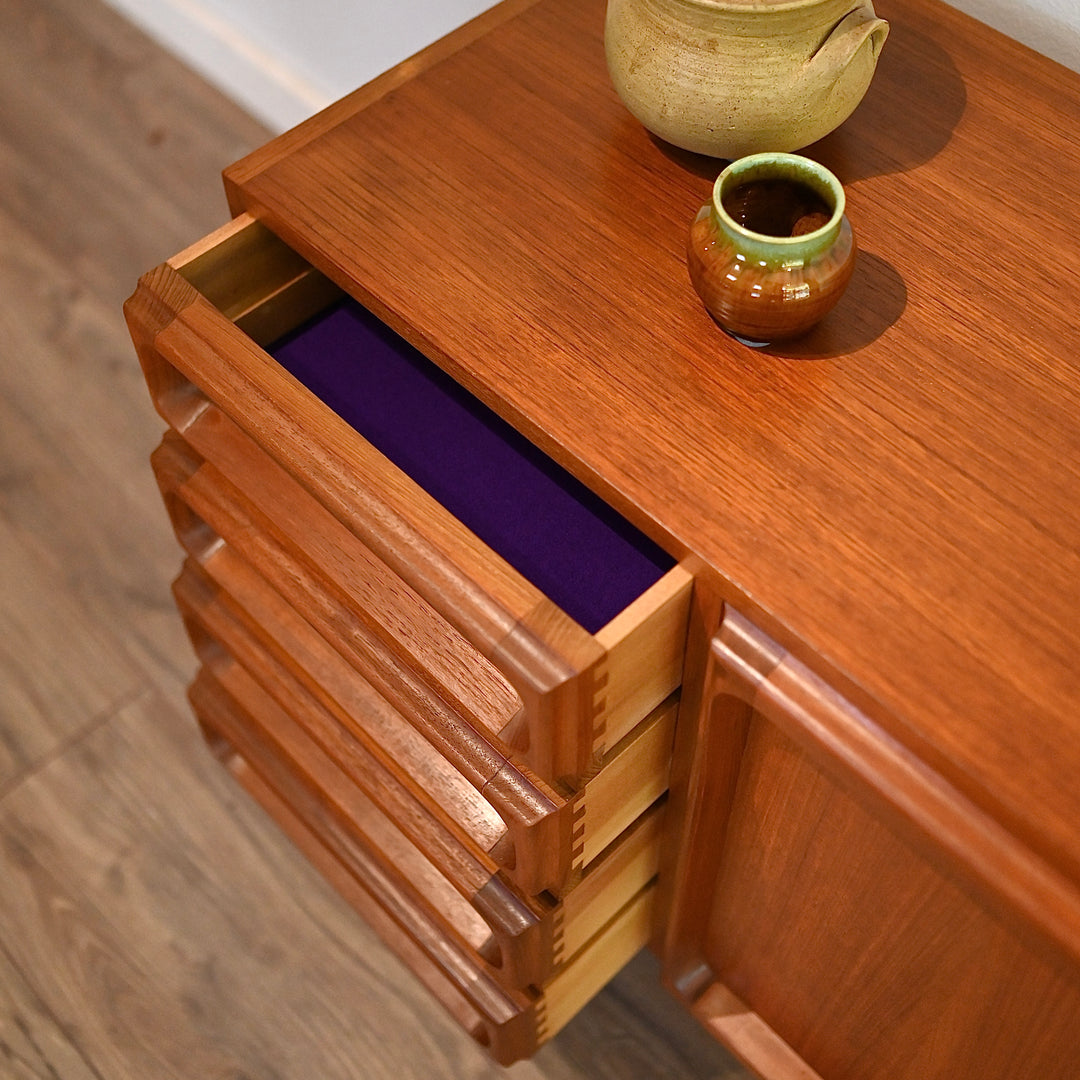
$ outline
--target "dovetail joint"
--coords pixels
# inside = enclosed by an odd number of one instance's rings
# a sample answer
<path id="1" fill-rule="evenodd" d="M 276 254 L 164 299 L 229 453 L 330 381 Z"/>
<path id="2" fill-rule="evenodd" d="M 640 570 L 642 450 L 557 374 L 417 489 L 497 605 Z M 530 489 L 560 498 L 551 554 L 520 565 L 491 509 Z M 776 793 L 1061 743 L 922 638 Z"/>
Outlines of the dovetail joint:
<path id="1" fill-rule="evenodd" d="M 552 959 L 553 969 L 559 969 L 565 960 L 565 913 L 561 904 L 556 910 L 553 916 L 552 929 Z"/>
<path id="2" fill-rule="evenodd" d="M 550 1038 L 549 1023 L 547 1011 L 547 1004 L 545 995 L 542 990 L 533 1007 L 536 1029 L 536 1046 L 538 1047 L 544 1043 Z"/>
<path id="3" fill-rule="evenodd" d="M 591 676 L 592 748 L 593 756 L 602 755 L 605 749 L 605 739 L 607 727 L 607 714 L 608 704 L 606 690 L 609 680 L 609 675 L 605 665 L 606 658 L 593 669 Z"/>
<path id="4" fill-rule="evenodd" d="M 584 858 L 585 839 L 587 828 L 586 816 L 587 808 L 587 803 L 580 792 L 573 805 L 572 813 L 571 862 L 571 872 L 577 872 L 582 869 Z"/>

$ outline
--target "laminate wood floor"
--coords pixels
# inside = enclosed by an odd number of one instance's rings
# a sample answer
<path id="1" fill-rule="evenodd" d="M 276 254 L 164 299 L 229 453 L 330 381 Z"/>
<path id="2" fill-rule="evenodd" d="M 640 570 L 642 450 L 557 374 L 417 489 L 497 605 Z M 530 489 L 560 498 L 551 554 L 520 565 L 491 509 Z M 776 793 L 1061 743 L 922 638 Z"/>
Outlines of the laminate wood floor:
<path id="1" fill-rule="evenodd" d="M 168 594 L 180 561 L 146 462 L 161 433 L 122 322 L 121 304 L 140 274 L 227 219 L 219 169 L 268 137 L 266 131 L 96 0 L 0 0 L 0 1078 L 74 1080 L 425 1078 L 491 1078 L 504 1075 L 465 1037 L 212 760 L 197 738 L 183 695 L 195 665 Z M 643 954 L 535 1059 L 508 1072 L 522 1080 L 735 1078 L 746 1076 L 658 986 L 656 963 Z"/>

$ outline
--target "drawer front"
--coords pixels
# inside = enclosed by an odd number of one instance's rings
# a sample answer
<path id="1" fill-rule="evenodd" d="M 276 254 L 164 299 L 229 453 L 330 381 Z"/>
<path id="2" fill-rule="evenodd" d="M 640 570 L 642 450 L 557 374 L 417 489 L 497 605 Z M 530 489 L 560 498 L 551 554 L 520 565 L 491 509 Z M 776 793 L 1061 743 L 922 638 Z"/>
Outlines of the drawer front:
<path id="1" fill-rule="evenodd" d="M 442 895 L 439 910 L 474 909 L 451 919 L 456 927 L 472 925 L 478 937 L 471 944 L 494 964 L 496 979 L 514 988 L 541 982 L 655 876 L 658 865 L 660 806 L 646 812 L 596 861 L 558 904 L 521 895 L 499 874 L 497 866 L 477 842 L 467 806 L 452 814 L 422 794 L 437 774 L 426 766 L 418 776 L 404 770 L 384 746 L 367 743 L 354 721 L 357 712 L 341 720 L 323 706 L 236 618 L 229 600 L 190 562 L 176 584 L 175 592 L 191 636 L 207 666 L 215 669 L 224 655 L 240 665 L 228 675 L 234 697 L 248 703 L 253 738 L 294 747 L 280 752 L 318 766 L 304 770 L 313 789 L 309 797 L 328 799 L 336 791 L 353 793 L 338 814 L 333 835 L 343 828 L 370 846 L 373 827 L 384 840 L 379 850 L 393 854 L 394 872 L 403 873 L 413 884 L 423 880 L 425 896 Z M 364 716 L 380 713 L 387 722 L 387 706 L 368 688 L 357 686 L 354 703 Z M 362 807 L 355 822 L 346 808 Z M 259 733 L 276 716 L 267 734 Z"/>
<path id="2" fill-rule="evenodd" d="M 230 746 L 216 739 L 216 749 L 230 771 L 275 820 L 301 851 L 353 906 L 459 1024 L 501 1064 L 508 1065 L 532 1055 L 546 1041 L 554 1036 L 638 951 L 654 918 L 655 886 L 646 889 L 613 920 L 541 991 L 509 993 L 487 979 L 482 969 L 470 969 L 467 957 L 455 957 L 451 974 L 442 958 L 436 960 L 416 942 L 434 937 L 420 914 L 398 907 L 392 918 L 376 883 L 364 881 L 334 857 L 275 793 Z"/>
<path id="3" fill-rule="evenodd" d="M 181 440 L 168 437 L 153 457 L 153 464 L 181 543 L 198 558 L 222 539 L 250 566 L 258 566 L 263 577 L 455 770 L 496 809 L 507 829 L 506 856 L 529 894 L 562 886 L 568 872 L 567 856 L 572 849 L 572 808 L 562 796 L 510 760 L 493 724 L 482 717 L 489 704 L 472 677 L 489 665 L 448 627 L 440 638 L 436 625 L 423 637 L 439 643 L 441 671 L 453 667 L 464 676 L 457 688 L 446 691 L 416 654 L 411 624 L 392 607 L 377 609 L 371 622 L 364 607 L 292 557 L 272 532 L 273 525 L 215 470 L 190 452 Z M 472 682 L 471 704 L 461 708 Z M 397 599 L 409 602 L 408 593 L 397 593 Z"/>
<path id="4" fill-rule="evenodd" d="M 379 888 L 380 883 L 359 876 L 356 868 L 342 863 L 297 816 L 294 812 L 227 742 L 206 729 L 217 755 L 242 787 L 264 808 L 297 848 L 379 936 L 453 1018 L 473 1038 L 504 1065 L 531 1055 L 540 1043 L 535 994 L 507 991 L 486 979 L 484 969 L 471 969 L 467 955 L 454 956 L 451 944 L 443 943 L 443 952 L 450 951 L 452 960 L 436 959 L 417 942 L 435 939 L 435 931 L 425 923 L 421 914 L 391 903 L 391 897 Z"/>
<path id="5" fill-rule="evenodd" d="M 176 497 L 170 499 L 179 537 L 192 556 L 174 591 L 182 611 L 214 614 L 217 636 L 253 642 L 304 687 L 367 756 L 361 761 L 343 753 L 337 759 L 359 780 L 374 766 L 393 771 L 436 820 L 445 819 L 483 864 L 494 863 L 528 895 L 538 892 L 523 875 L 522 868 L 539 861 L 517 856 L 517 848 L 563 839 L 557 863 L 564 868 L 562 886 L 590 871 L 600 853 L 666 792 L 677 699 L 660 706 L 606 756 L 595 776 L 553 811 L 572 820 L 573 830 L 514 831 L 526 813 L 505 805 L 504 793 L 512 784 L 492 790 L 478 788 L 410 724 L 254 569 Z"/>
<path id="6" fill-rule="evenodd" d="M 397 729 L 372 728 L 367 735 L 375 753 L 400 755 L 403 737 L 401 716 L 411 702 L 392 675 L 397 655 L 362 653 L 355 648 L 357 611 L 363 611 L 357 591 L 342 598 L 311 564 L 287 556 L 278 542 L 286 515 L 280 513 L 273 522 L 243 512 L 241 495 L 176 437 L 167 439 L 153 459 L 181 541 L 226 591 L 252 633 L 280 637 L 275 646 L 284 663 L 298 669 L 309 690 L 342 715 L 355 717 L 359 710 L 344 703 L 360 684 L 376 683 L 384 712 L 394 712 L 387 701 L 399 706 Z M 457 722 L 464 739 L 454 739 L 451 722 L 443 719 L 433 736 L 430 706 L 413 722 L 429 753 L 407 759 L 414 777 L 456 776 L 457 794 L 442 804 L 458 808 L 459 819 L 488 832 L 476 844 L 529 896 L 545 889 L 558 893 L 606 846 L 665 791 L 677 702 L 674 698 L 656 709 L 602 759 L 597 773 L 576 792 L 563 796 L 541 784 L 488 726 L 477 752 L 474 728 Z M 361 560 L 363 553 L 349 551 L 355 540 L 348 534 L 341 538 L 345 558 Z M 486 756 L 498 755 L 497 782 L 492 784 Z M 494 813 L 503 828 L 492 831 Z M 228 549 L 219 551 L 222 536 Z"/>
<path id="7" fill-rule="evenodd" d="M 499 735 L 547 782 L 575 780 L 595 770 L 597 760 L 675 689 L 680 681 L 691 581 L 690 573 L 676 565 L 593 634 L 584 629 L 268 355 L 260 345 L 298 325 L 325 302 L 332 289 L 256 222 L 238 219 L 215 240 L 146 277 L 128 307 L 129 320 L 157 409 L 203 456 L 217 464 L 256 500 L 272 490 L 276 498 L 285 485 L 248 488 L 242 478 L 253 461 L 237 434 L 259 447 L 341 528 L 504 674 L 524 705 L 520 716 L 506 718 Z"/>
<path id="8" fill-rule="evenodd" d="M 560 1028 L 647 939 L 654 885 L 650 882 L 630 896 L 577 952 L 535 987 L 507 986 L 506 955 L 493 948 L 490 929 L 430 867 L 417 858 L 387 821 L 312 748 L 300 729 L 238 664 L 203 640 L 203 654 L 209 659 L 191 690 L 192 704 L 211 743 L 223 758 L 239 757 L 250 788 L 279 819 L 284 816 L 307 835 L 306 850 L 314 844 L 341 869 L 330 877 L 338 886 L 343 871 L 377 906 L 376 930 L 389 919 L 397 929 L 388 942 L 398 948 L 401 934 L 407 939 L 401 958 L 413 964 L 415 952 L 468 1007 L 466 1026 L 504 1061 L 527 1055 Z M 451 1011 L 462 1019 L 461 1002 L 450 1001 Z M 655 841 L 658 830 L 646 830 Z"/>
<path id="9" fill-rule="evenodd" d="M 511 834 L 495 807 L 362 678 L 355 669 L 248 564 L 218 538 L 205 533 L 200 544 L 187 544 L 195 555 L 174 588 L 181 610 L 214 611 L 220 624 L 259 642 L 281 667 L 288 670 L 369 755 L 401 774 L 435 818 L 448 817 L 479 859 L 494 861 L 507 877 L 528 892 L 528 882 L 522 882 Z M 572 843 L 564 854 L 568 880 L 575 881 L 591 870 L 600 854 L 666 792 L 678 700 L 676 696 L 654 711 L 606 755 L 597 773 L 570 798 L 573 827 Z M 359 761 L 349 769 L 359 779 L 365 767 Z"/>

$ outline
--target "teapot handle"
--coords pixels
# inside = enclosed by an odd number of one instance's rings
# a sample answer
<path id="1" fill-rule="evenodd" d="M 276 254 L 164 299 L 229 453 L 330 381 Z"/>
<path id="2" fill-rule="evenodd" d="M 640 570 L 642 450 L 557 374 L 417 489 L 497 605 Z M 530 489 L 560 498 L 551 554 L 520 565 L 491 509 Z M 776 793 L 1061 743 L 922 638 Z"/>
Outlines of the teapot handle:
<path id="1" fill-rule="evenodd" d="M 865 3 L 852 11 L 841 20 L 810 59 L 809 63 L 817 67 L 842 69 L 850 63 L 869 39 L 874 64 L 889 33 L 889 23 L 877 16 L 871 3 Z"/>

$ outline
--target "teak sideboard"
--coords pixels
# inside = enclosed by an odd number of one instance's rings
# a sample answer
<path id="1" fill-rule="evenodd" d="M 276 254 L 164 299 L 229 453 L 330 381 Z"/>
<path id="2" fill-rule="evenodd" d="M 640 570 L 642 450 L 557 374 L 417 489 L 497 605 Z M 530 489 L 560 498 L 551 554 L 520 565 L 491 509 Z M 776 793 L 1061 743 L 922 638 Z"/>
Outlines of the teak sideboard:
<path id="1" fill-rule="evenodd" d="M 773 1080 L 1052 1080 L 1080 1075 L 1080 236 L 1080 78 L 934 0 L 879 0 L 892 31 L 868 97 L 844 127 L 807 150 L 842 180 L 861 257 L 844 301 L 809 337 L 754 351 L 720 333 L 688 286 L 686 233 L 720 166 L 652 140 L 621 106 L 605 75 L 602 0 L 508 0 L 225 171 L 232 222 L 143 278 L 126 311 L 153 400 L 169 428 L 152 462 L 186 559 L 173 591 L 202 665 L 190 698 L 211 747 L 468 1031 L 504 1063 L 531 1054 L 645 943 L 660 955 L 666 986 L 753 1069 Z"/>

